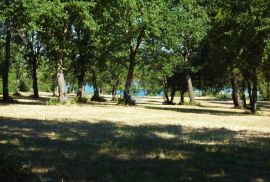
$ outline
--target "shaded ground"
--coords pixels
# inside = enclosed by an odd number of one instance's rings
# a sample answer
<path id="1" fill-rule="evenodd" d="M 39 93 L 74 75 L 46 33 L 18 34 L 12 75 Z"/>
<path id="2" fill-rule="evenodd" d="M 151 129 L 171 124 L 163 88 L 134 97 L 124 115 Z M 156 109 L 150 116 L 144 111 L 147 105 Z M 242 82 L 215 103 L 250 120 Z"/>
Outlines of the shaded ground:
<path id="1" fill-rule="evenodd" d="M 250 181 L 254 179 L 270 180 L 270 159 L 269 155 L 270 151 L 270 135 L 265 133 L 263 134 L 241 131 L 243 132 L 237 132 L 224 129 L 194 129 L 171 125 L 162 126 L 158 125 L 146 125 L 138 126 L 116 125 L 115 123 L 107 121 L 101 121 L 95 124 L 81 121 L 75 123 L 51 122 L 35 120 L 26 120 L 22 121 L 10 118 L 2 118 L 0 122 L 0 132 L 1 144 L 0 152 L 16 157 L 25 162 L 38 177 L 38 179 L 50 179 L 56 181 L 106 181 L 246 181 Z"/>
<path id="2" fill-rule="evenodd" d="M 132 107 L 113 106 L 111 102 L 77 106 L 45 106 L 46 97 L 42 100 L 34 101 L 40 104 L 31 104 L 27 97 L 15 105 L 0 105 L 0 181 L 89 181 L 93 182 L 106 181 L 217 181 L 241 181 L 245 182 L 254 181 L 270 181 L 270 125 L 268 103 L 263 101 L 263 112 L 259 115 L 253 116 L 241 110 L 235 110 L 225 101 L 202 99 L 200 101 L 203 107 L 183 106 L 161 106 L 162 99 L 153 97 L 137 98 L 140 106 Z"/>

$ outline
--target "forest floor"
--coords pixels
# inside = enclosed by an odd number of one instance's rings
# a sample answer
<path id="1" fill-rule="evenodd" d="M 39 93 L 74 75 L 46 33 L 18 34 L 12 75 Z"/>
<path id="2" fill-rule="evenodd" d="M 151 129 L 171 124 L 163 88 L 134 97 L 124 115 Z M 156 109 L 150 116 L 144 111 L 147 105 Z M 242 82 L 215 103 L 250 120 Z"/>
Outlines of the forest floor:
<path id="1" fill-rule="evenodd" d="M 270 102 L 259 102 L 260 111 L 255 116 L 244 110 L 233 108 L 231 100 L 221 100 L 209 97 L 196 98 L 201 106 L 175 105 L 162 105 L 162 97 L 136 97 L 137 106 L 133 107 L 117 106 L 114 102 L 108 101 L 104 103 L 89 102 L 88 104 L 74 105 L 45 105 L 50 97 L 49 93 L 41 93 L 42 98 L 38 100 L 31 99 L 28 93 L 16 98 L 17 102 L 13 104 L 0 104 L 0 181 L 122 181 L 226 181 L 261 182 L 270 181 Z"/>

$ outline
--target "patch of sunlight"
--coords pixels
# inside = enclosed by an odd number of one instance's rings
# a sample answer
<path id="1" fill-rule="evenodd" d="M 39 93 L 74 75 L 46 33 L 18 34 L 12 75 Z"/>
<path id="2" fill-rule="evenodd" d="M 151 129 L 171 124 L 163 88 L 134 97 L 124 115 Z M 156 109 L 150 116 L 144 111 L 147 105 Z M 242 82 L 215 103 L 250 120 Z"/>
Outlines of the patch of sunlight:
<path id="1" fill-rule="evenodd" d="M 39 174 L 45 174 L 49 172 L 49 171 L 53 171 L 54 169 L 55 168 L 50 168 L 38 167 L 34 167 L 36 168 L 32 168 L 31 172 L 32 170 L 32 173 Z"/>
<path id="2" fill-rule="evenodd" d="M 133 133 L 133 132 L 130 131 L 118 130 L 117 129 L 115 137 L 132 137 Z"/>
<path id="3" fill-rule="evenodd" d="M 187 160 L 189 157 L 187 153 L 185 153 L 177 151 L 164 152 L 160 151 L 162 152 L 152 152 L 148 154 L 146 154 L 145 158 L 148 159 L 163 159 L 163 160 L 167 159 L 172 160 Z"/>
<path id="4" fill-rule="evenodd" d="M 67 136 L 66 141 L 75 141 L 77 139 L 74 137 L 68 137 Z"/>
<path id="5" fill-rule="evenodd" d="M 20 144 L 19 138 L 18 140 L 17 138 L 15 139 L 9 140 L 8 143 L 10 144 L 19 146 Z"/>
<path id="6" fill-rule="evenodd" d="M 79 136 L 84 137 L 88 135 L 86 132 L 83 132 L 79 134 L 81 135 Z"/>
<path id="7" fill-rule="evenodd" d="M 59 139 L 59 135 L 54 132 L 44 132 L 42 135 L 52 140 L 54 140 Z"/>
<path id="8" fill-rule="evenodd" d="M 214 178 L 225 177 L 226 175 L 225 171 L 223 170 L 222 170 L 218 173 L 208 174 L 207 176 L 210 178 Z"/>
<path id="9" fill-rule="evenodd" d="M 260 178 L 255 178 L 257 179 L 252 179 L 249 181 L 254 182 L 267 182 L 267 180 Z"/>
<path id="10" fill-rule="evenodd" d="M 226 140 L 222 141 L 203 141 L 193 140 L 187 143 L 191 144 L 204 145 L 208 145 L 212 146 L 217 145 L 225 145 L 230 144 L 230 142 Z"/>
<path id="11" fill-rule="evenodd" d="M 24 151 L 27 152 L 25 151 L 30 152 L 35 152 L 42 151 L 42 149 L 40 148 L 34 147 L 30 147 L 26 149 L 23 149 L 23 151 Z"/>
<path id="12" fill-rule="evenodd" d="M 0 144 L 8 144 L 8 140 L 0 140 Z"/>
<path id="13" fill-rule="evenodd" d="M 124 160 L 128 160 L 132 158 L 133 157 L 135 153 L 133 152 L 124 152 L 116 156 L 116 159 Z"/>
<path id="14" fill-rule="evenodd" d="M 178 137 L 174 134 L 172 134 L 168 132 L 154 132 L 155 135 L 160 138 L 165 139 L 172 139 Z"/>

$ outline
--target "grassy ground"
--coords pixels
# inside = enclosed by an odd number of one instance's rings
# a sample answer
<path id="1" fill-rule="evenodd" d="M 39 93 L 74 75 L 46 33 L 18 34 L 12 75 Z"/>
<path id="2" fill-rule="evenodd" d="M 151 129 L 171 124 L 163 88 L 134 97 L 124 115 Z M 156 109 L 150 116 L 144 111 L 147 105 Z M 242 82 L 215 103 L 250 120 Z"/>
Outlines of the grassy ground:
<path id="1" fill-rule="evenodd" d="M 270 181 L 270 102 L 260 102 L 260 115 L 253 115 L 238 109 L 233 109 L 230 101 L 222 101 L 212 98 L 197 98 L 202 106 L 162 106 L 162 99 L 158 97 L 142 97 L 136 98 L 138 106 L 134 107 L 116 106 L 113 102 L 99 103 L 91 103 L 83 105 L 49 106 L 45 105 L 48 94 L 42 93 L 43 99 L 39 100 L 32 100 L 25 96 L 18 98 L 19 102 L 13 105 L 0 105 L 0 176 L 6 181 L 129 181 L 239 181 L 247 182 L 252 181 Z"/>

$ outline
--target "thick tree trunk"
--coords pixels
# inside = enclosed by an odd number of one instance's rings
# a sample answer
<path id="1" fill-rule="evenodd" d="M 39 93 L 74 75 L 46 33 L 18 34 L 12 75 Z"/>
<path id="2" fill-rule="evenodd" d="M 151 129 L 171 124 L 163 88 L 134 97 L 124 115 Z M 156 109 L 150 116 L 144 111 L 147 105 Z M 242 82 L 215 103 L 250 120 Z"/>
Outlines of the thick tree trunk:
<path id="1" fill-rule="evenodd" d="M 5 23 L 6 29 L 6 35 L 5 52 L 5 58 L 3 64 L 2 76 L 3 82 L 3 100 L 4 102 L 8 102 L 10 98 L 9 97 L 9 73 L 11 58 L 11 34 L 10 25 L 10 21 L 8 18 Z M 8 4 L 8 1 L 5 2 Z"/>
<path id="2" fill-rule="evenodd" d="M 85 65 L 87 56 L 82 53 L 81 52 L 79 60 L 79 64 L 77 68 L 77 76 L 78 84 L 78 88 L 77 97 L 79 98 L 80 102 L 84 94 L 84 86 L 86 69 Z"/>
<path id="3" fill-rule="evenodd" d="M 253 86 L 252 91 L 251 98 L 250 109 L 252 113 L 256 113 L 257 111 L 257 93 L 258 89 L 257 86 L 258 88 L 257 78 L 254 78 L 252 81 Z"/>
<path id="4" fill-rule="evenodd" d="M 250 102 L 251 105 L 252 99 L 252 90 L 251 85 L 249 80 L 245 81 L 247 82 L 248 93 Z"/>
<path id="5" fill-rule="evenodd" d="M 100 94 L 99 88 L 97 82 L 97 77 L 96 73 L 94 69 L 92 69 L 92 82 L 94 91 L 94 95 L 92 96 L 92 100 L 95 101 L 99 101 L 100 99 L 100 97 L 99 92 Z"/>
<path id="6" fill-rule="evenodd" d="M 235 107 L 239 108 L 241 107 L 242 109 L 242 107 L 239 91 L 239 85 L 238 80 L 236 75 L 233 75 L 231 79 L 232 89 L 232 99 Z"/>
<path id="7" fill-rule="evenodd" d="M 266 99 L 268 101 L 270 101 L 270 83 L 268 81 L 267 83 L 266 96 L 265 100 Z"/>
<path id="8" fill-rule="evenodd" d="M 85 74 L 84 73 L 80 73 L 80 76 L 79 74 L 77 80 L 78 78 L 78 89 L 77 96 L 79 99 L 80 100 L 81 100 L 84 94 L 84 76 Z"/>
<path id="9" fill-rule="evenodd" d="M 187 75 L 186 77 L 188 89 L 190 101 L 191 103 L 195 103 L 195 99 L 193 89 L 192 81 L 190 75 Z"/>
<path id="10" fill-rule="evenodd" d="M 118 80 L 116 83 L 112 85 L 112 101 L 116 100 L 117 89 L 119 82 Z"/>
<path id="11" fill-rule="evenodd" d="M 59 101 L 62 103 L 66 102 L 68 100 L 68 96 L 67 94 L 65 81 L 64 76 L 64 74 L 62 70 L 61 70 L 57 72 L 57 81 L 58 85 Z"/>

